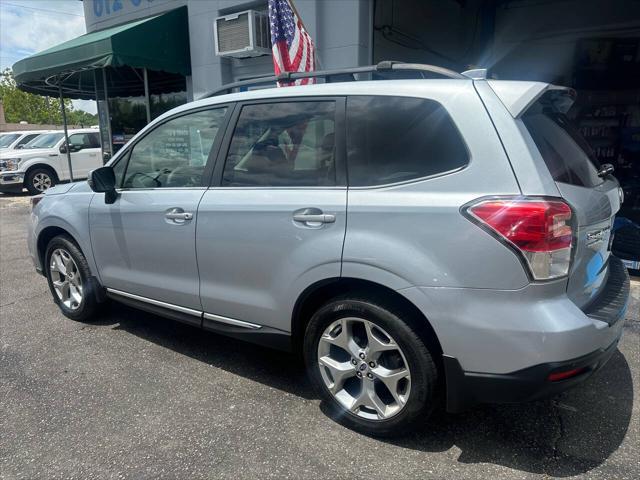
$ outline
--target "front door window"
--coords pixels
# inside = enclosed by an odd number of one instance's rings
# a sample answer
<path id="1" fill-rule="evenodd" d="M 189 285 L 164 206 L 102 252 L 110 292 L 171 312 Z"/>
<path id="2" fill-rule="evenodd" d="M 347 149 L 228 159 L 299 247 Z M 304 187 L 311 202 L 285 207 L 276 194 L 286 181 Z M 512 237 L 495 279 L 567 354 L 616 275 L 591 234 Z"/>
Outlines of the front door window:
<path id="1" fill-rule="evenodd" d="M 124 174 L 123 188 L 131 189 L 142 188 L 156 188 L 197 187 L 202 186 L 204 169 L 212 146 L 225 115 L 227 108 L 218 108 L 189 114 L 170 120 L 156 128 L 135 144 L 131 152 L 128 165 Z"/>

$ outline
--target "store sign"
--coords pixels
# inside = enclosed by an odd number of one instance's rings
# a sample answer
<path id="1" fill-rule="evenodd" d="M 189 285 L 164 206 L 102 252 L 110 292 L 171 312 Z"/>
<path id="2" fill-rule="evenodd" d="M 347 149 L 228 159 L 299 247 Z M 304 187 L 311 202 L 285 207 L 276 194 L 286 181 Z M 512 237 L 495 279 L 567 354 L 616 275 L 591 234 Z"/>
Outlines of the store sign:
<path id="1" fill-rule="evenodd" d="M 84 8 L 85 20 L 88 32 L 104 28 L 121 23 L 123 19 L 120 17 L 127 17 L 126 21 L 149 16 L 158 13 L 170 7 L 175 8 L 175 0 L 84 0 Z"/>
<path id="2" fill-rule="evenodd" d="M 93 14 L 98 18 L 105 16 L 109 16 L 125 10 L 125 6 L 130 6 L 134 9 L 140 7 L 144 2 L 151 3 L 155 0 L 93 0 Z"/>

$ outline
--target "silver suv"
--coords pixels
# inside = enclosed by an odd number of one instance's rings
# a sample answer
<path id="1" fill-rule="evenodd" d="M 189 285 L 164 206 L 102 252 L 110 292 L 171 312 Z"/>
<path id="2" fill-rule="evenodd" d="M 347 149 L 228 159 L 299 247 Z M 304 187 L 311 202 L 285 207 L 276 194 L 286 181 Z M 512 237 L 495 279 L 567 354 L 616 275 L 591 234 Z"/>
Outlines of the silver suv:
<path id="1" fill-rule="evenodd" d="M 621 204 L 620 188 L 608 165 L 599 165 L 583 139 L 564 114 L 576 96 L 572 90 L 544 83 L 488 80 L 478 71 L 462 74 L 427 66 L 386 63 L 377 66 L 312 74 L 326 83 L 210 96 L 165 113 L 133 138 L 106 166 L 93 171 L 88 182 L 55 186 L 33 201 L 29 246 L 37 269 L 47 277 L 53 298 L 67 318 L 89 322 L 97 313 L 99 304 L 109 298 L 211 331 L 303 354 L 310 376 L 331 415 L 346 426 L 372 435 L 394 435 L 414 427 L 444 398 L 448 411 L 459 412 L 478 402 L 522 402 L 553 394 L 584 380 L 609 360 L 621 336 L 630 283 L 621 262 L 610 254 L 612 221 Z M 395 72 L 445 78 L 388 79 Z M 370 81 L 332 81 L 350 75 L 355 80 L 365 74 L 376 78 Z M 285 81 L 313 75 L 296 74 Z"/>

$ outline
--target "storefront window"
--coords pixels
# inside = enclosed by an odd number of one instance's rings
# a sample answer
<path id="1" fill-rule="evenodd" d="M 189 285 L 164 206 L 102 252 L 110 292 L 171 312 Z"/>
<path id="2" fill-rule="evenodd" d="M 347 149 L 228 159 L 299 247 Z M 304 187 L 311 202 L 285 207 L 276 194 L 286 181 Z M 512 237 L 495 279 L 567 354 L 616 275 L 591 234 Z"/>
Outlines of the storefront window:
<path id="1" fill-rule="evenodd" d="M 148 71 L 148 76 L 150 96 L 151 119 L 154 119 L 169 110 L 183 104 L 187 103 L 186 80 L 184 76 L 175 74 L 171 74 L 164 72 Z"/>
<path id="2" fill-rule="evenodd" d="M 102 71 L 96 71 L 96 87 L 98 99 L 98 110 L 105 153 L 109 156 L 116 152 L 147 124 L 147 105 L 145 93 L 144 70 L 127 67 L 105 69 L 103 78 Z M 186 81 L 184 76 L 176 74 L 147 70 L 149 89 L 149 112 L 151 120 L 173 108 L 187 102 Z M 106 79 L 106 96 L 104 87 Z M 109 148 L 113 148 L 113 152 L 109 152 Z"/>

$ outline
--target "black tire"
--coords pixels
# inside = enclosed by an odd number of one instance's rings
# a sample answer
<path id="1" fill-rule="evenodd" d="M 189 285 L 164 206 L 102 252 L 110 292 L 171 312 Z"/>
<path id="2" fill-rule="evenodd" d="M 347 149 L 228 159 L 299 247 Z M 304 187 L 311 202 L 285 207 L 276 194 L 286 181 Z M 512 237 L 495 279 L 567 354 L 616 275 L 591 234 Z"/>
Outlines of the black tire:
<path id="1" fill-rule="evenodd" d="M 404 312 L 382 302 L 373 301 L 363 296 L 352 295 L 334 299 L 319 309 L 312 317 L 307 327 L 304 340 L 304 354 L 307 371 L 331 418 L 349 428 L 364 434 L 379 437 L 388 437 L 404 435 L 423 424 L 436 406 L 438 385 L 438 371 L 432 355 L 425 342 L 411 325 L 416 321 Z M 338 319 L 348 317 L 361 318 L 373 323 L 391 335 L 401 349 L 409 368 L 411 379 L 409 396 L 404 406 L 399 412 L 387 419 L 369 420 L 356 415 L 339 403 L 326 386 L 321 374 L 318 359 L 318 346 L 325 329 Z"/>
<path id="2" fill-rule="evenodd" d="M 90 271 L 85 257 L 75 242 L 69 237 L 65 235 L 60 235 L 53 238 L 47 246 L 45 254 L 45 262 L 44 266 L 49 287 L 54 300 L 64 315 L 69 318 L 76 321 L 85 322 L 91 320 L 94 316 L 97 310 L 98 304 L 95 290 L 96 284 L 91 279 Z M 53 283 L 54 282 L 52 268 L 52 254 L 59 249 L 66 251 L 71 257 L 75 263 L 82 287 L 82 299 L 76 308 L 70 308 L 63 303 L 56 292 Z"/>
<path id="3" fill-rule="evenodd" d="M 25 186 L 31 195 L 35 195 L 43 193 L 47 189 L 52 187 L 57 184 L 58 180 L 56 175 L 51 169 L 43 167 L 36 167 L 28 171 L 25 180 Z M 50 185 L 46 188 L 42 189 L 38 189 L 35 184 L 37 179 L 41 178 L 44 177 L 48 178 Z"/>

